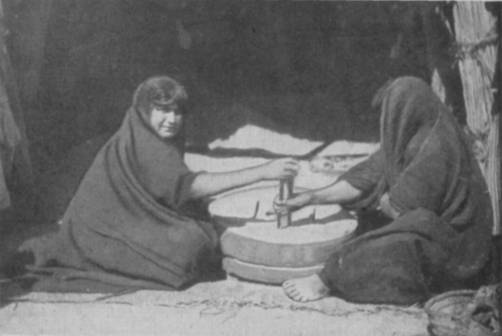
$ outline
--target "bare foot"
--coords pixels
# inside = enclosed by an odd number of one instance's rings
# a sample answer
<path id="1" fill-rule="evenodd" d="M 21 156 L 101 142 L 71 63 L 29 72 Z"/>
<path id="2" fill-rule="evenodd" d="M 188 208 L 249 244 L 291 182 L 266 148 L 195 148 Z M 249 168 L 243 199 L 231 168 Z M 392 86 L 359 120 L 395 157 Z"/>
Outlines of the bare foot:
<path id="1" fill-rule="evenodd" d="M 282 286 L 284 290 L 285 294 L 293 300 L 301 302 L 313 301 L 318 300 L 329 295 L 329 289 L 322 281 L 316 273 L 312 275 L 307 277 L 285 281 Z"/>

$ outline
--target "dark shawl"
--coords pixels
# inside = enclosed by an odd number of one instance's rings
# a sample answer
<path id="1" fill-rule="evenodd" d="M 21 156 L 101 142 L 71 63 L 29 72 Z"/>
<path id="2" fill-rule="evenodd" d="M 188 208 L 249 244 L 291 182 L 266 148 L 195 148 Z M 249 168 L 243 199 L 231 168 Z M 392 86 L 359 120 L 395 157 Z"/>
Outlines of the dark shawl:
<path id="1" fill-rule="evenodd" d="M 384 86 L 375 97 L 373 105 L 381 110 L 381 148 L 366 161 L 354 167 L 341 178 L 348 181 L 353 186 L 363 191 L 365 195 L 355 205 L 359 207 L 374 207 L 383 193 L 388 192 L 393 206 L 401 213 L 422 207 L 434 212 L 449 224 L 460 227 L 469 223 L 474 219 L 479 205 L 489 217 L 492 211 L 484 202 L 488 196 L 487 188 L 468 141 L 452 114 L 433 92 L 427 84 L 419 79 L 411 77 L 402 77 Z"/>
<path id="2" fill-rule="evenodd" d="M 147 113 L 148 97 L 144 84 L 137 90 L 133 105 L 127 112 L 120 128 L 101 149 L 82 181 L 63 218 L 62 228 L 57 240 L 56 256 L 51 256 L 58 264 L 77 269 L 89 271 L 93 279 L 102 272 L 133 279 L 141 279 L 177 288 L 192 281 L 198 276 L 201 259 L 211 253 L 217 245 L 217 236 L 209 223 L 191 218 L 183 214 L 179 208 L 187 201 L 188 190 L 196 174 L 189 171 L 183 161 L 183 137 L 172 140 L 162 140 L 149 125 Z"/>
<path id="3" fill-rule="evenodd" d="M 492 215 L 488 192 L 483 177 L 466 138 L 449 110 L 441 102 L 426 83 L 419 79 L 411 77 L 401 77 L 388 84 L 379 91 L 374 100 L 374 107 L 381 109 L 381 148 L 368 159 L 347 172 L 341 178 L 363 192 L 363 197 L 348 206 L 360 210 L 375 208 L 381 196 L 387 192 L 392 205 L 402 216 L 374 232 L 370 232 L 352 244 L 351 250 L 364 249 L 364 243 L 378 237 L 384 239 L 388 235 L 399 233 L 403 240 L 414 241 L 417 237 L 441 249 L 447 255 L 441 271 L 444 281 L 462 281 L 477 275 L 486 264 L 490 249 L 490 231 Z M 428 214 L 429 220 L 412 214 Z M 428 244 L 424 243 L 422 248 L 427 248 Z"/>

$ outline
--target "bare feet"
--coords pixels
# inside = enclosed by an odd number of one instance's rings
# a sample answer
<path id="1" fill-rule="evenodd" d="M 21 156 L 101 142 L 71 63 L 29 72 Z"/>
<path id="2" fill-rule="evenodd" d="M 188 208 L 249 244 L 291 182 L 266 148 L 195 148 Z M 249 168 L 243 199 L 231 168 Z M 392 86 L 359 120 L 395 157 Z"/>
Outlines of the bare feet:
<path id="1" fill-rule="evenodd" d="M 317 274 L 312 275 L 307 277 L 285 281 L 282 286 L 284 290 L 285 294 L 293 300 L 301 302 L 313 301 L 318 300 L 329 295 L 329 288 L 325 285 Z"/>

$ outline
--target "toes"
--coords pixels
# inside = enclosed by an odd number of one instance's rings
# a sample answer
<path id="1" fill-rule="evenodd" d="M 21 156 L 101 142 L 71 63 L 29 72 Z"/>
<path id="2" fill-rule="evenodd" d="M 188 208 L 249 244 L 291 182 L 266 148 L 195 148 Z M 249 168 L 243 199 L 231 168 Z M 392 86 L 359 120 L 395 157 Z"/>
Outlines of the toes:
<path id="1" fill-rule="evenodd" d="M 283 289 L 285 293 L 289 295 L 292 291 L 294 288 L 290 286 L 283 286 Z"/>
<path id="2" fill-rule="evenodd" d="M 289 281 L 285 281 L 282 286 L 285 288 L 291 287 L 293 285 L 292 281 L 288 280 Z"/>
<path id="3" fill-rule="evenodd" d="M 306 302 L 310 301 L 310 299 L 304 296 L 301 296 L 298 301 L 301 302 Z"/>
<path id="4" fill-rule="evenodd" d="M 296 298 L 299 294 L 295 289 L 294 287 L 283 287 L 284 291 L 287 296 L 294 300 L 296 300 Z"/>
<path id="5" fill-rule="evenodd" d="M 296 297 L 299 297 L 301 294 L 299 291 L 294 288 L 290 290 L 290 293 Z"/>
<path id="6" fill-rule="evenodd" d="M 292 299 L 298 302 L 303 302 L 302 299 L 303 298 L 301 294 L 297 292 L 295 294 L 291 296 Z"/>
<path id="7" fill-rule="evenodd" d="M 292 290 L 287 293 L 290 298 L 295 301 L 302 302 L 302 301 L 303 295 L 302 297 L 301 293 L 296 290 Z"/>
<path id="8" fill-rule="evenodd" d="M 292 287 L 292 284 L 288 281 L 284 282 L 282 285 L 283 289 L 288 289 Z"/>
<path id="9" fill-rule="evenodd" d="M 287 290 L 285 292 L 286 296 L 290 298 L 291 299 L 295 300 L 295 294 Z"/>
<path id="10" fill-rule="evenodd" d="M 290 288 L 286 291 L 290 294 L 290 296 L 296 297 L 300 295 L 300 293 L 295 289 L 297 288 Z"/>
<path id="11" fill-rule="evenodd" d="M 293 280 L 289 280 L 284 282 L 282 286 L 284 291 L 288 297 L 295 301 L 300 302 L 305 302 L 317 300 L 326 296 L 327 293 L 319 292 L 313 292 L 302 286 L 298 281 Z"/>

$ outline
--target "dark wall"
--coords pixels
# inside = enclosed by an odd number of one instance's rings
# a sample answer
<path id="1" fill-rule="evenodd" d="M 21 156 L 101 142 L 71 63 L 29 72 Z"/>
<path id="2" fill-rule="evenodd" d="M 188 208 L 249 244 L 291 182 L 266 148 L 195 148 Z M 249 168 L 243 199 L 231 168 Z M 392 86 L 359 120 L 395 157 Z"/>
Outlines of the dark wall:
<path id="1" fill-rule="evenodd" d="M 418 3 L 371 2 L 273 2 L 247 1 L 53 0 L 46 41 L 36 113 L 32 113 L 27 123 L 30 134 L 43 139 L 44 157 L 59 158 L 72 146 L 96 135 L 116 129 L 138 83 L 149 76 L 161 73 L 175 75 L 187 85 L 192 101 L 193 141 L 207 142 L 233 130 L 206 126 L 209 124 L 226 124 L 226 115 L 216 113 L 233 104 L 270 118 L 282 130 L 303 137 L 319 140 L 341 139 L 378 140 L 378 114 L 368 108 L 374 91 L 389 78 L 400 74 L 417 75 L 428 79 L 424 42 L 416 9 Z M 14 1 L 9 9 L 11 18 L 22 15 L 26 1 Z M 404 30 L 409 31 L 413 31 L 399 46 L 399 53 L 395 53 L 398 34 Z M 22 25 L 22 21 L 11 19 L 13 27 Z M 15 61 L 17 50 L 14 43 L 12 54 Z M 13 28 L 12 40 L 19 38 Z"/>

